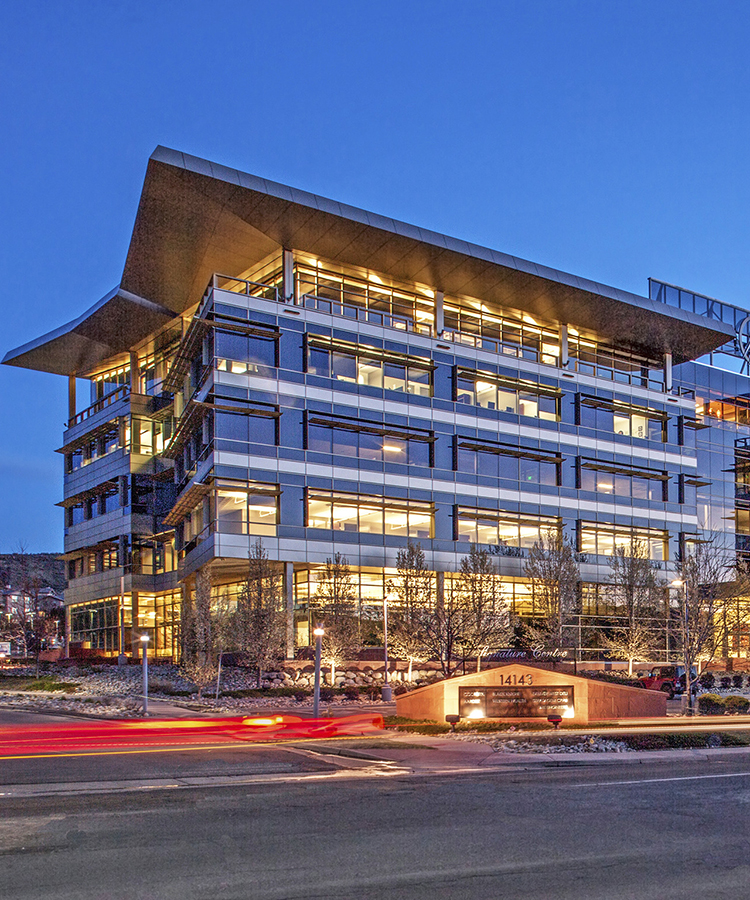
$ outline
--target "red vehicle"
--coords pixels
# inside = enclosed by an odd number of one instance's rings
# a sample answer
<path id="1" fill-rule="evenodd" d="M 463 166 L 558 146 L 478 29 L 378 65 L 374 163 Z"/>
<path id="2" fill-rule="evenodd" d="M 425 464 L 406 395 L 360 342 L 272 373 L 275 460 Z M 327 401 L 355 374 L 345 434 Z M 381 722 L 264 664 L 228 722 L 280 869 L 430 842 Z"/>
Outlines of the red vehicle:
<path id="1" fill-rule="evenodd" d="M 646 689 L 662 691 L 671 699 L 677 694 L 683 693 L 685 689 L 685 666 L 663 665 L 652 668 L 648 675 L 641 677 L 640 682 L 641 686 Z M 695 679 L 697 674 L 695 669 L 692 669 L 692 679 Z"/>

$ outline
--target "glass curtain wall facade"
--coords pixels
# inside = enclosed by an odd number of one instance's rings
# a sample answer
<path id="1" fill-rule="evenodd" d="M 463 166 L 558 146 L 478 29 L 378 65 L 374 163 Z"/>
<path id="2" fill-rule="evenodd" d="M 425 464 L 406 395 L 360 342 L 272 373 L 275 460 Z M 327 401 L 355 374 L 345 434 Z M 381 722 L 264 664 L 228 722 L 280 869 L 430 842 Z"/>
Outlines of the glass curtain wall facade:
<path id="1" fill-rule="evenodd" d="M 397 551 L 420 542 L 438 595 L 457 590 L 459 565 L 474 543 L 490 550 L 497 567 L 501 594 L 512 617 L 532 623 L 540 612 L 524 570 L 530 548 L 550 531 L 566 535 L 577 554 L 583 583 L 575 615 L 579 658 L 602 656 L 601 635 L 618 621 L 608 590 L 612 552 L 638 539 L 666 584 L 689 544 L 712 530 L 742 556 L 750 554 L 750 377 L 722 371 L 706 353 L 728 349 L 730 330 L 723 316 L 704 321 L 694 302 L 686 325 L 651 284 L 651 301 L 611 289 L 571 287 L 572 277 L 535 269 L 522 276 L 504 259 L 492 265 L 516 286 L 505 293 L 457 290 L 458 276 L 405 278 L 355 243 L 356 234 L 396 242 L 399 229 L 356 222 L 339 210 L 335 220 L 355 241 L 340 255 L 310 251 L 317 233 L 298 226 L 299 245 L 285 246 L 259 219 L 237 250 L 233 271 L 221 271 L 230 257 L 216 258 L 206 290 L 194 296 L 186 274 L 172 294 L 164 287 L 146 298 L 160 309 L 151 326 L 134 329 L 131 343 L 70 372 L 71 399 L 63 446 L 69 647 L 99 654 L 131 653 L 144 630 L 157 657 L 177 658 L 181 599 L 199 569 L 209 566 L 216 590 L 236 598 L 250 548 L 257 539 L 283 568 L 286 604 L 297 646 L 307 645 L 316 592 L 326 560 L 341 552 L 351 568 L 359 616 L 379 623 L 384 603 L 398 602 L 393 586 Z M 615 323 L 632 314 L 652 316 L 652 329 L 675 339 L 675 354 L 640 339 L 632 329 L 596 326 L 595 310 L 610 303 Z M 534 304 L 536 277 L 551 291 L 562 285 L 578 302 L 544 318 Z M 142 267 L 124 274 L 147 296 L 147 279 L 162 245 L 156 240 L 132 250 Z M 739 604 L 726 655 L 750 653 L 750 632 Z M 301 199 L 284 200 L 279 215 L 293 231 L 309 211 Z M 477 287 L 471 255 L 455 249 L 455 271 Z M 139 212 L 138 229 L 166 228 L 166 239 L 181 239 L 164 217 L 151 219 Z M 74 393 L 84 378 L 90 382 L 90 402 L 83 410 Z M 4 361 L 41 368 L 17 350 Z M 428 237 L 412 236 L 413 247 L 431 252 Z M 670 599 L 664 595 L 664 633 L 669 631 Z M 209 189 L 214 179 L 195 171 Z"/>

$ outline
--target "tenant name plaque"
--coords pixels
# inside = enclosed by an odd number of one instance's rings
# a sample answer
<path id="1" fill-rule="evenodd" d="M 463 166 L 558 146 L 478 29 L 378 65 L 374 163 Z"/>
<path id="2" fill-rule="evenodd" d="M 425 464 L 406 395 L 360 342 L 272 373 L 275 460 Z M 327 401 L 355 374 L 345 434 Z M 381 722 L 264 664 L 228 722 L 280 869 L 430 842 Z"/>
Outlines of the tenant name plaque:
<path id="1" fill-rule="evenodd" d="M 477 688 L 459 687 L 459 713 L 461 717 L 482 718 L 507 718 L 546 717 L 552 714 L 569 714 L 574 705 L 574 690 L 572 686 L 537 685 L 529 686 L 516 686 L 504 687 L 483 687 Z"/>

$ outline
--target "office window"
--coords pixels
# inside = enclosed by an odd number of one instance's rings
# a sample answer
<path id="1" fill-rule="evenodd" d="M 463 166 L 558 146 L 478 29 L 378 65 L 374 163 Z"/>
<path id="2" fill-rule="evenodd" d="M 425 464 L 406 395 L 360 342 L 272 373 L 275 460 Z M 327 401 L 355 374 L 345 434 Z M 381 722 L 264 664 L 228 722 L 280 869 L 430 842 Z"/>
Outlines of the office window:
<path id="1" fill-rule="evenodd" d="M 312 309 L 378 325 L 431 335 L 434 323 L 434 295 L 432 291 L 416 292 L 386 285 L 379 277 L 377 281 L 361 278 L 349 273 L 339 273 L 321 268 L 319 262 L 314 266 L 307 265 L 302 261 L 295 264 L 297 289 L 300 304 Z"/>
<path id="2" fill-rule="evenodd" d="M 429 502 L 406 501 L 355 494 L 344 494 L 310 491 L 308 495 L 307 512 L 307 526 L 311 528 L 427 539 L 432 537 L 433 507 Z"/>
<path id="3" fill-rule="evenodd" d="M 216 407 L 214 415 L 214 436 L 216 448 L 220 450 L 235 451 L 245 449 L 246 445 L 250 443 L 274 446 L 278 443 L 277 432 L 277 413 L 275 408 L 270 408 L 261 414 L 224 409 Z"/>
<path id="4" fill-rule="evenodd" d="M 276 485 L 256 483 L 238 483 L 220 482 L 215 494 L 216 514 L 216 531 L 227 534 L 275 535 L 278 522 L 278 489 Z"/>
<path id="5" fill-rule="evenodd" d="M 463 344 L 478 347 L 505 355 L 537 361 L 550 365 L 558 365 L 560 352 L 558 331 L 552 328 L 525 321 L 517 314 L 515 318 L 509 313 L 498 308 L 490 310 L 477 301 L 473 303 L 446 298 L 444 309 L 445 330 L 440 338 Z"/>
<path id="6" fill-rule="evenodd" d="M 559 421 L 559 400 L 562 392 L 554 388 L 530 382 L 510 379 L 480 371 L 458 368 L 456 372 L 455 400 L 460 403 L 477 406 L 505 413 L 552 421 Z"/>
<path id="7" fill-rule="evenodd" d="M 579 425 L 606 432 L 648 440 L 663 442 L 666 438 L 666 428 L 667 414 L 658 410 L 581 395 L 578 402 L 579 418 Z"/>
<path id="8" fill-rule="evenodd" d="M 668 532 L 655 529 L 634 529 L 606 524 L 601 524 L 582 522 L 580 529 L 580 551 L 584 553 L 606 556 L 612 556 L 616 548 L 630 548 L 632 540 L 642 542 L 647 547 L 650 560 L 659 561 L 668 559 Z"/>
<path id="9" fill-rule="evenodd" d="M 249 374 L 268 375 L 277 365 L 277 336 L 269 332 L 268 335 L 250 334 L 243 331 L 225 331 L 217 329 L 214 334 L 214 348 L 217 370 L 240 374 Z"/>
<path id="10" fill-rule="evenodd" d="M 394 354 L 364 345 L 346 344 L 311 336 L 308 342 L 307 373 L 344 382 L 427 397 L 432 396 L 432 371 L 434 367 L 429 361 L 405 355 Z"/>
<path id="11" fill-rule="evenodd" d="M 307 421 L 307 450 L 371 460 L 421 466 L 431 466 L 433 435 L 425 430 L 390 427 L 377 423 L 340 417 L 327 417 L 312 414 Z"/>
<path id="12" fill-rule="evenodd" d="M 579 373 L 598 377 L 613 381 L 647 387 L 657 390 L 663 390 L 664 382 L 663 360 L 640 356 L 625 348 L 618 348 L 602 343 L 598 339 L 583 337 L 575 328 L 568 328 L 568 349 L 570 360 L 570 367 Z"/>
<path id="13" fill-rule="evenodd" d="M 612 496 L 662 502 L 667 499 L 668 476 L 664 472 L 641 470 L 626 466 L 616 466 L 585 459 L 580 461 L 580 488 L 583 490 L 607 494 Z"/>
<path id="14" fill-rule="evenodd" d="M 518 481 L 524 485 L 558 485 L 560 481 L 560 469 L 561 457 L 502 445 L 487 441 L 477 441 L 456 437 L 456 471 L 471 474 L 502 478 Z"/>
<path id="15" fill-rule="evenodd" d="M 540 541 L 543 535 L 551 530 L 556 531 L 560 529 L 560 521 L 557 517 L 535 516 L 527 516 L 488 509 L 457 506 L 455 513 L 455 536 L 458 541 L 509 548 L 528 549 Z"/>

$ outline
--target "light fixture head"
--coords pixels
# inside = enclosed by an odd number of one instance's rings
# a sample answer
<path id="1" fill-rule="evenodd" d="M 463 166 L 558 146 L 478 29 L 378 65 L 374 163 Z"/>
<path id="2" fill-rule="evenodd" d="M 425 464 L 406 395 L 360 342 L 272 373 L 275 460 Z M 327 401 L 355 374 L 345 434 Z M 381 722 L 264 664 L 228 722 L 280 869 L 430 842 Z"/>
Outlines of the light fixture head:
<path id="1" fill-rule="evenodd" d="M 140 635 L 140 641 L 146 643 L 150 640 L 149 635 L 145 634 Z"/>
<path id="2" fill-rule="evenodd" d="M 322 627 L 318 627 L 314 629 L 313 634 L 317 637 L 322 637 L 325 633 L 324 629 Z"/>

